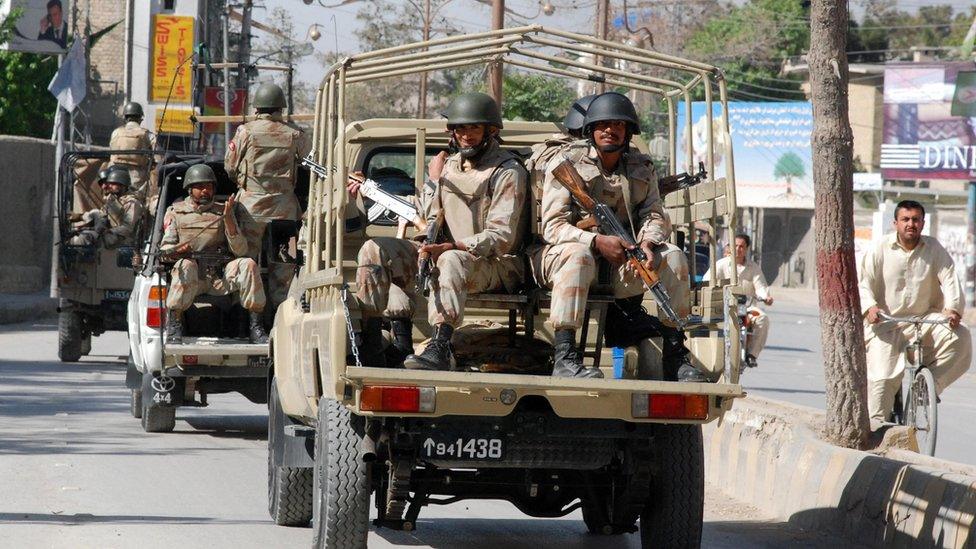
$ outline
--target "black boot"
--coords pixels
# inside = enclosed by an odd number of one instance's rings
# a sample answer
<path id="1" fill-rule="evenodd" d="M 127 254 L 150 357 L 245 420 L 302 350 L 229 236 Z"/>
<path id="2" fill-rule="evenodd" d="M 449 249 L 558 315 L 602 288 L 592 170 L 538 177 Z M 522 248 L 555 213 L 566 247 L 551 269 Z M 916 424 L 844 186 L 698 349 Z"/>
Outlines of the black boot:
<path id="1" fill-rule="evenodd" d="M 260 344 L 264 344 L 268 343 L 268 336 L 263 325 L 263 312 L 249 312 L 249 334 L 251 343 Z"/>
<path id="2" fill-rule="evenodd" d="M 662 364 L 666 380 L 676 380 L 682 382 L 707 382 L 708 380 L 704 373 L 693 365 L 690 360 L 690 352 L 685 345 L 685 337 L 683 333 L 672 327 L 662 326 L 660 331 L 663 342 L 663 355 Z"/>
<path id="3" fill-rule="evenodd" d="M 555 331 L 554 354 L 554 364 L 552 376 L 557 377 L 600 378 L 604 377 L 601 371 L 597 368 L 583 366 L 583 358 L 578 349 L 576 343 L 575 330 L 563 330 Z"/>
<path id="4" fill-rule="evenodd" d="M 433 370 L 451 370 L 455 368 L 455 364 L 451 342 L 454 331 L 453 327 L 443 324 L 437 324 L 434 329 L 433 337 L 421 354 L 410 354 L 404 361 L 404 367 L 408 369 Z"/>
<path id="5" fill-rule="evenodd" d="M 166 342 L 170 344 L 177 344 L 182 343 L 183 331 L 182 317 L 183 311 L 167 310 L 166 337 Z"/>
<path id="6" fill-rule="evenodd" d="M 622 348 L 630 346 L 638 345 L 641 340 L 652 337 L 662 336 L 663 323 L 657 318 L 650 315 L 642 305 L 643 294 L 629 298 L 617 299 L 607 310 L 604 335 L 605 346 Z"/>
<path id="7" fill-rule="evenodd" d="M 396 366 L 402 365 L 406 357 L 414 353 L 412 338 L 412 320 L 399 318 L 390 320 L 393 343 L 386 351 L 386 357 L 389 364 Z"/>
<path id="8" fill-rule="evenodd" d="M 378 317 L 372 317 L 365 319 L 363 330 L 361 336 L 360 355 L 364 366 L 368 367 L 383 368 L 387 367 L 387 362 L 385 353 L 383 349 L 382 319 Z"/>

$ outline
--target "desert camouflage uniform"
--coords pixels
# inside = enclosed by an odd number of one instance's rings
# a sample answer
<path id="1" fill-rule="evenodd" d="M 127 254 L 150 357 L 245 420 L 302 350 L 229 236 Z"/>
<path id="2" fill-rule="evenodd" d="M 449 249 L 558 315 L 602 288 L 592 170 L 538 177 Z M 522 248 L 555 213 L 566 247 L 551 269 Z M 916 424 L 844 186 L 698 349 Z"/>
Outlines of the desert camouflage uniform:
<path id="1" fill-rule="evenodd" d="M 74 179 L 73 190 L 73 205 L 72 212 L 82 214 L 94 210 L 99 210 L 104 204 L 103 192 L 98 182 L 98 175 L 99 170 L 107 168 L 109 164 L 101 159 L 95 158 L 80 158 L 75 161 L 73 168 Z"/>
<path id="2" fill-rule="evenodd" d="M 492 143 L 475 164 L 455 154 L 448 159 L 427 213 L 428 221 L 432 220 L 440 209 L 444 210 L 444 241 L 462 242 L 468 251 L 450 250 L 439 256 L 432 280 L 432 291 L 428 301 L 428 319 L 431 325 L 446 324 L 457 327 L 461 323 L 467 294 L 502 288 L 513 292 L 522 285 L 524 271 L 523 260 L 519 253 L 527 233 L 525 209 L 527 175 L 513 154 Z M 404 289 L 413 287 L 418 268 L 419 243 L 393 238 L 376 238 L 364 243 L 358 258 L 357 291 L 364 316 L 378 316 L 388 309 L 391 282 Z"/>
<path id="3" fill-rule="evenodd" d="M 110 158 L 110 163 L 117 167 L 128 170 L 131 183 L 131 191 L 135 197 L 145 204 L 147 196 L 155 195 L 159 189 L 151 189 L 147 184 L 149 180 L 148 176 L 150 156 L 143 154 L 113 154 Z M 138 122 L 130 121 L 115 129 L 111 135 L 109 148 L 113 150 L 153 150 L 156 142 L 155 136 L 147 129 L 142 127 Z"/>
<path id="4" fill-rule="evenodd" d="M 550 322 L 553 329 L 577 329 L 581 327 L 589 290 L 596 278 L 597 268 L 593 242 L 598 233 L 577 228 L 576 223 L 584 219 L 585 213 L 572 201 L 570 193 L 554 177 L 550 171 L 557 163 L 551 162 L 546 171 L 542 204 L 542 236 L 545 244 L 532 255 L 532 267 L 538 284 L 553 289 L 550 310 Z M 634 152 L 625 153 L 614 174 L 604 175 L 595 150 L 582 144 L 565 149 L 587 186 L 587 190 L 594 199 L 612 207 L 623 225 L 637 230 L 637 241 L 665 242 L 671 230 L 671 225 L 660 198 L 653 164 L 648 156 Z M 686 316 L 690 307 L 687 257 L 675 246 L 668 244 L 662 255 L 664 260 L 658 272 L 678 316 Z M 611 282 L 614 298 L 621 299 L 643 294 L 645 289 L 640 278 L 621 265 L 614 273 Z M 625 185 L 629 188 L 629 202 L 626 196 Z M 628 215 L 628 204 L 632 205 Z"/>
<path id="5" fill-rule="evenodd" d="M 241 218 L 240 228 L 247 240 L 249 257 L 258 258 L 261 252 L 262 241 L 266 227 L 270 221 L 279 219 L 299 221 L 302 213 L 295 191 L 295 177 L 299 158 L 307 155 L 311 148 L 311 142 L 303 131 L 283 121 L 280 113 L 271 114 L 263 113 L 257 115 L 257 119 L 239 126 L 233 140 L 228 146 L 225 158 L 225 169 L 230 177 L 236 180 L 240 189 L 237 199 L 245 211 Z M 269 281 L 272 303 L 276 305 L 284 300 L 294 275 L 294 265 L 286 263 L 273 263 L 269 268 Z"/>
<path id="6" fill-rule="evenodd" d="M 102 197 L 103 203 L 100 209 L 85 214 L 85 219 L 95 222 L 97 218 L 106 217 L 108 221 L 108 228 L 100 234 L 93 230 L 84 230 L 69 240 L 69 244 L 76 245 L 92 245 L 100 241 L 106 249 L 112 249 L 122 246 L 135 244 L 134 239 L 140 224 L 144 216 L 144 209 L 140 201 L 131 194 L 126 194 L 119 196 L 108 193 Z"/>
<path id="7" fill-rule="evenodd" d="M 162 240 L 161 251 L 169 251 L 189 242 L 193 251 L 216 251 L 222 249 L 237 257 L 223 266 L 223 273 L 202 272 L 195 260 L 187 258 L 178 260 L 171 271 L 171 281 L 167 297 L 167 307 L 174 311 L 186 311 L 199 294 L 224 295 L 238 291 L 242 306 L 252 312 L 260 312 L 264 310 L 266 298 L 257 264 L 253 259 L 246 257 L 248 249 L 247 242 L 241 231 L 232 236 L 227 233 L 223 218 L 223 209 L 212 202 L 206 205 L 199 205 L 188 197 L 182 202 L 176 203 L 167 210 L 165 232 Z"/>

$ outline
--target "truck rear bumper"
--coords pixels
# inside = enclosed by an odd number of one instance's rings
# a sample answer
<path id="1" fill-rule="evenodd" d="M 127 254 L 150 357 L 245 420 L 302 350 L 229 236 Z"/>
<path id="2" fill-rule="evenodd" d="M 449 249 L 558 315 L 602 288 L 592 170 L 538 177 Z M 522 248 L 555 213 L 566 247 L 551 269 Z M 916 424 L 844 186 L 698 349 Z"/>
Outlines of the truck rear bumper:
<path id="1" fill-rule="evenodd" d="M 265 375 L 269 365 L 269 344 L 254 344 L 244 340 L 220 338 L 201 337 L 199 338 L 184 338 L 182 344 L 165 344 L 165 367 L 168 373 L 177 370 L 183 375 L 222 377 L 255 377 Z"/>

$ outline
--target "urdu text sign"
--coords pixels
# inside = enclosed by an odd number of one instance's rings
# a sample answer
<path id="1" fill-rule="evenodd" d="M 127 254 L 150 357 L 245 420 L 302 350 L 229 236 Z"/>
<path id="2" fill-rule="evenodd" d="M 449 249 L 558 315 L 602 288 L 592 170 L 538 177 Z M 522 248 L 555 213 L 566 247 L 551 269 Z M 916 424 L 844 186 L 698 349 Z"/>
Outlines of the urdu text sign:
<path id="1" fill-rule="evenodd" d="M 151 79 L 151 102 L 166 102 L 168 97 L 170 104 L 191 104 L 192 82 L 192 72 L 189 63 L 183 64 L 193 52 L 194 28 L 194 18 L 189 16 L 154 15 Z"/>

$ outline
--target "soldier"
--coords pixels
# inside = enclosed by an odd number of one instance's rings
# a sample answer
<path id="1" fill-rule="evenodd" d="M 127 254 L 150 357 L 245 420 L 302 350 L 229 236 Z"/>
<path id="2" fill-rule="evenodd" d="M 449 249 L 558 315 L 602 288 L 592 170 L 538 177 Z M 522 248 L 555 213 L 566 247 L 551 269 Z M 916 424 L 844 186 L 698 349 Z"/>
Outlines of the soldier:
<path id="1" fill-rule="evenodd" d="M 295 191 L 295 178 L 298 161 L 310 152 L 311 142 L 303 131 L 282 119 L 282 110 L 286 105 L 285 94 L 279 86 L 265 82 L 255 92 L 253 103 L 256 109 L 257 119 L 240 126 L 226 151 L 225 168 L 229 176 L 236 180 L 240 189 L 237 198 L 245 210 L 241 225 L 248 244 L 248 256 L 257 259 L 261 252 L 263 235 L 269 222 L 278 219 L 299 221 L 302 213 Z M 268 273 L 272 306 L 276 306 L 284 300 L 294 274 L 294 266 L 286 263 L 271 263 Z"/>
<path id="2" fill-rule="evenodd" d="M 577 99 L 571 106 L 564 119 L 563 125 L 566 133 L 560 134 L 555 134 L 545 141 L 532 147 L 532 154 L 526 163 L 526 167 L 530 173 L 538 172 L 536 177 L 541 181 L 544 177 L 547 164 L 562 149 L 575 141 L 582 139 L 584 119 L 587 109 L 597 95 L 593 94 Z"/>
<path id="3" fill-rule="evenodd" d="M 461 324 L 467 294 L 502 288 L 513 292 L 522 284 L 524 268 L 520 254 L 527 231 L 525 210 L 528 175 L 514 154 L 501 148 L 497 136 L 502 124 L 499 108 L 492 98 L 482 93 L 467 93 L 456 98 L 444 113 L 456 152 L 447 158 L 436 183 L 427 217 L 430 222 L 443 210 L 444 228 L 439 242 L 423 244 L 395 238 L 375 238 L 364 243 L 358 258 L 357 293 L 364 319 L 362 352 L 367 366 L 381 367 L 386 365 L 385 355 L 380 352 L 382 316 L 388 305 L 391 282 L 403 288 L 412 286 L 418 271 L 418 252 L 429 252 L 436 269 L 431 276 L 431 294 L 428 300 L 428 318 L 434 329 L 432 339 L 421 354 L 405 357 L 404 366 L 411 369 L 451 369 L 454 362 L 451 341 L 455 327 Z M 355 194 L 357 186 L 350 184 L 350 192 Z M 439 166 L 432 165 L 435 176 Z"/>
<path id="4" fill-rule="evenodd" d="M 648 315 L 641 305 L 645 288 L 639 278 L 626 266 L 625 248 L 622 239 L 577 228 L 584 216 L 567 191 L 550 172 L 556 162 L 550 162 L 544 185 L 542 205 L 542 235 L 545 246 L 532 257 L 533 270 L 539 284 L 553 289 L 549 320 L 555 332 L 555 363 L 553 375 L 561 377 L 603 377 L 598 369 L 584 366 L 576 345 L 576 332 L 581 326 L 589 288 L 597 273 L 596 256 L 602 257 L 618 268 L 611 281 L 616 304 L 608 311 L 606 343 L 612 346 L 627 346 L 653 335 L 660 335 L 664 341 L 664 367 L 667 378 L 683 381 L 705 381 L 705 376 L 690 363 L 681 332 Z M 636 109 L 627 97 L 614 91 L 596 97 L 586 111 L 583 133 L 587 141 L 567 148 L 564 153 L 587 183 L 588 192 L 596 199 L 612 207 L 623 225 L 634 231 L 637 241 L 659 273 L 679 316 L 687 316 L 689 304 L 688 265 L 684 254 L 676 247 L 665 243 L 672 229 L 660 198 L 653 166 L 649 157 L 628 148 L 631 137 L 640 132 Z"/>
<path id="5" fill-rule="evenodd" d="M 134 245 L 137 231 L 144 214 L 142 204 L 129 192 L 130 182 L 128 171 L 112 167 L 99 172 L 98 183 L 103 193 L 103 205 L 98 209 L 89 211 L 82 215 L 82 220 L 91 227 L 83 229 L 69 240 L 70 245 L 93 245 L 99 242 L 107 249 L 112 249 L 126 245 Z"/>
<path id="6" fill-rule="evenodd" d="M 114 150 L 153 150 L 155 146 L 155 136 L 147 129 L 141 126 L 144 115 L 142 106 L 136 102 L 127 102 L 123 109 L 124 124 L 113 131 L 110 140 L 109 149 Z M 155 192 L 147 187 L 151 156 L 144 154 L 113 154 L 109 160 L 112 164 L 128 171 L 132 186 L 132 192 L 144 205 L 147 197 Z"/>
<path id="7" fill-rule="evenodd" d="M 266 298 L 257 263 L 247 256 L 248 244 L 240 229 L 234 212 L 235 201 L 232 195 L 222 207 L 213 201 L 216 178 L 212 169 L 203 163 L 188 168 L 184 178 L 183 187 L 188 190 L 188 198 L 170 207 L 167 213 L 168 221 L 160 248 L 162 253 L 170 257 L 179 257 L 171 271 L 172 280 L 167 297 L 167 342 L 180 343 L 183 333 L 182 316 L 199 294 L 224 295 L 239 291 L 242 306 L 249 311 L 249 332 L 252 343 L 267 343 L 267 337 L 262 322 Z M 202 252 L 218 255 L 227 254 L 229 262 L 215 261 L 205 265 L 192 254 Z"/>

